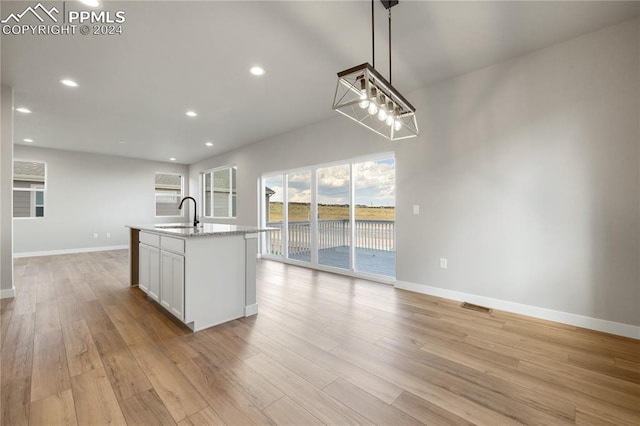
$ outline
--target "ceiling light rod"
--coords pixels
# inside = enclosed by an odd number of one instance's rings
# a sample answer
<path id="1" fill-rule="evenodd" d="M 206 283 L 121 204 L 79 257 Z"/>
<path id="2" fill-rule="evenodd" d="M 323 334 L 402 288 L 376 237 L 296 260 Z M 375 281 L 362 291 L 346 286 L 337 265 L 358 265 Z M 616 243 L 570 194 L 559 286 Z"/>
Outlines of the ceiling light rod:
<path id="1" fill-rule="evenodd" d="M 392 84 L 392 68 L 391 64 L 392 60 L 391 55 L 391 6 L 389 6 L 388 11 L 388 44 L 389 66 L 389 83 Z"/>
<path id="2" fill-rule="evenodd" d="M 399 3 L 399 0 L 380 0 L 383 5 L 388 11 L 388 17 L 389 47 L 389 64 L 391 64 L 391 8 Z M 374 0 L 371 0 L 371 20 L 372 42 L 372 65 L 375 69 L 375 33 L 374 4 Z M 391 71 L 389 81 L 391 82 Z"/>
<path id="3" fill-rule="evenodd" d="M 375 69 L 375 32 L 374 11 L 374 0 L 372 0 L 371 3 L 371 21 L 372 41 L 372 64 Z"/>

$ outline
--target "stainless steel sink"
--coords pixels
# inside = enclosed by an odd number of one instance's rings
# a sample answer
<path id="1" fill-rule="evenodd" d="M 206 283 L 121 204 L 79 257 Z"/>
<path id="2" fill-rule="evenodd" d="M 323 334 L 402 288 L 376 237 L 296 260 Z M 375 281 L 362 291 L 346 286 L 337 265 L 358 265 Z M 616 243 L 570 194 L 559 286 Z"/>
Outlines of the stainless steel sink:
<path id="1" fill-rule="evenodd" d="M 181 229 L 192 228 L 196 228 L 196 227 L 190 224 L 161 224 L 159 225 L 155 225 L 155 228 L 166 229 Z"/>

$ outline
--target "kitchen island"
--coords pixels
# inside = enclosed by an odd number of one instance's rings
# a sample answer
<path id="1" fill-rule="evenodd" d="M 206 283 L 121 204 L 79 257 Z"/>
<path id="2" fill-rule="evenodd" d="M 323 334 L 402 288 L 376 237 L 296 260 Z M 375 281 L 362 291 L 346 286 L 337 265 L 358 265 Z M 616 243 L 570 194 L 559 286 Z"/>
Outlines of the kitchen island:
<path id="1" fill-rule="evenodd" d="M 186 224 L 127 225 L 130 229 L 130 284 L 139 288 L 193 330 L 197 331 L 238 318 L 257 314 L 258 310 L 256 295 L 256 261 L 258 234 L 267 230 L 248 226 L 205 223 L 196 227 Z"/>

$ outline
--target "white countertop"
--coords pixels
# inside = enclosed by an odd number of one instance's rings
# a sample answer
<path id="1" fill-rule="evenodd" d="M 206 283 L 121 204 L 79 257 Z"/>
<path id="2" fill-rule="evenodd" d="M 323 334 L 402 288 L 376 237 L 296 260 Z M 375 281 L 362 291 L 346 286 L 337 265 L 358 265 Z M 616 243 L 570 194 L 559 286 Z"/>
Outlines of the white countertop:
<path id="1" fill-rule="evenodd" d="M 202 237 L 221 236 L 239 234 L 244 234 L 262 232 L 268 231 L 268 228 L 260 228 L 252 226 L 224 224 L 210 223 L 200 223 L 197 228 L 189 227 L 182 227 L 172 228 L 171 225 L 180 226 L 188 226 L 191 224 L 181 223 L 164 223 L 160 224 L 127 225 L 127 227 L 134 229 L 179 237 Z"/>

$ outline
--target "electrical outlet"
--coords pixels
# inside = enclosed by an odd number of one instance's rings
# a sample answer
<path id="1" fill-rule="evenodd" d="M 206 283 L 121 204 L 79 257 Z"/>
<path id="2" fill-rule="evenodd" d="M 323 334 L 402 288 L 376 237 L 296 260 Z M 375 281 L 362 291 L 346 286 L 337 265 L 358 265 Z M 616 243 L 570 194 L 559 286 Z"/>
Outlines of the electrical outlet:
<path id="1" fill-rule="evenodd" d="M 94 233 L 93 236 L 94 239 L 97 239 L 98 237 L 98 233 Z"/>
<path id="2" fill-rule="evenodd" d="M 447 269 L 448 265 L 448 262 L 446 258 L 440 258 L 440 268 L 443 269 Z"/>
<path id="3" fill-rule="evenodd" d="M 111 238 L 111 233 L 106 233 L 106 238 Z"/>
<path id="4" fill-rule="evenodd" d="M 415 215 L 419 215 L 420 211 L 420 206 L 418 205 L 413 205 L 413 214 Z"/>

